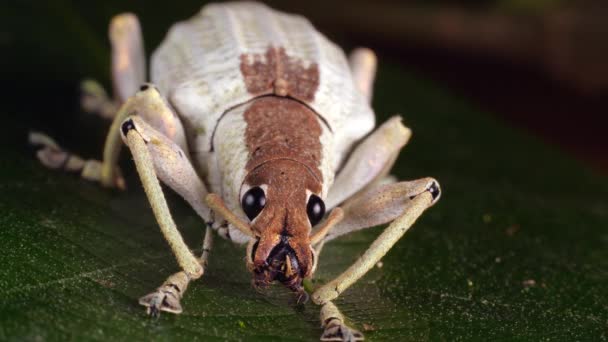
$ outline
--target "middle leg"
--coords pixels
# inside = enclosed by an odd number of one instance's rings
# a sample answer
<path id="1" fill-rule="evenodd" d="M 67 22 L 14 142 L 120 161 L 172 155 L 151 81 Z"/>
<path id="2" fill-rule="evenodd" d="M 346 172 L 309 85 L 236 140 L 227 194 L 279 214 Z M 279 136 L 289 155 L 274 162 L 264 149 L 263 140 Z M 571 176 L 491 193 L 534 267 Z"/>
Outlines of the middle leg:
<path id="1" fill-rule="evenodd" d="M 358 48 L 351 52 L 349 58 L 349 62 L 354 81 L 357 87 L 363 95 L 367 98 L 368 102 L 371 102 L 373 91 L 373 86 L 376 70 L 377 60 L 376 56 L 372 50 L 367 48 Z"/>
<path id="2" fill-rule="evenodd" d="M 377 128 L 371 135 L 367 137 L 353 150 L 341 171 L 336 177 L 335 181 L 331 188 L 325 201 L 325 203 L 328 209 L 333 208 L 354 195 L 373 185 L 387 175 L 402 149 L 408 141 L 411 135 L 411 130 L 403 125 L 401 116 L 394 116 Z"/>

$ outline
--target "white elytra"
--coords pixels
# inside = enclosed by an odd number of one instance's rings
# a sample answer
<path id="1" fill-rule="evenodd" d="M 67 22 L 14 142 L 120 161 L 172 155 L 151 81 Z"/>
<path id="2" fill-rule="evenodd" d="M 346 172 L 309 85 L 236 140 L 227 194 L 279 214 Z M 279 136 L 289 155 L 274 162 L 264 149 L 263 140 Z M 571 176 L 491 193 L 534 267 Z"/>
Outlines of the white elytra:
<path id="1" fill-rule="evenodd" d="M 239 194 L 243 180 L 248 154 L 244 140 L 246 125 L 243 115 L 249 101 L 256 97 L 248 92 L 241 70 L 241 55 L 264 55 L 270 47 L 284 48 L 287 55 L 297 59 L 305 66 L 317 64 L 319 72 L 319 84 L 313 100 L 305 103 L 320 116 L 323 129 L 321 140 L 323 150 L 320 168 L 324 181 L 322 198 L 326 197 L 334 178 L 334 174 L 353 145 L 373 129 L 375 122 L 375 115 L 367 100 L 356 87 L 346 58 L 342 50 L 317 31 L 308 20 L 301 16 L 282 13 L 258 3 L 225 3 L 207 5 L 193 18 L 173 25 L 165 39 L 152 55 L 151 64 L 151 80 L 168 99 L 182 120 L 187 132 L 193 162 L 207 181 L 212 192 L 221 193 L 226 205 L 235 212 L 245 217 L 240 207 Z M 236 229 L 230 232 L 233 240 L 242 240 Z"/>

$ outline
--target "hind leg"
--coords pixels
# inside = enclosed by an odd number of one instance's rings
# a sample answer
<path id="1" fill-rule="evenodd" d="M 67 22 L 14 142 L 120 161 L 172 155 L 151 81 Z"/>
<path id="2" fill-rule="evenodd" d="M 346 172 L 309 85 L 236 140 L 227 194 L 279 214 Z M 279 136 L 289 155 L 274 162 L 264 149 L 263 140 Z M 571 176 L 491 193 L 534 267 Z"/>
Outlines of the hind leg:
<path id="1" fill-rule="evenodd" d="M 145 70 L 146 66 L 143 42 L 139 21 L 136 16 L 130 13 L 125 13 L 116 16 L 112 19 L 109 28 L 109 35 L 111 46 L 111 67 L 114 91 L 113 98 L 109 97 L 104 89 L 98 82 L 91 80 L 84 80 L 81 85 L 81 104 L 84 110 L 98 115 L 107 119 L 111 119 L 115 116 L 119 106 L 123 103 L 138 90 L 139 86 L 145 82 L 146 78 Z"/>
<path id="2" fill-rule="evenodd" d="M 367 99 L 370 103 L 373 95 L 373 87 L 376 71 L 377 60 L 373 50 L 366 48 L 357 48 L 349 55 L 349 62 L 351 70 L 355 83 L 360 91 Z"/>

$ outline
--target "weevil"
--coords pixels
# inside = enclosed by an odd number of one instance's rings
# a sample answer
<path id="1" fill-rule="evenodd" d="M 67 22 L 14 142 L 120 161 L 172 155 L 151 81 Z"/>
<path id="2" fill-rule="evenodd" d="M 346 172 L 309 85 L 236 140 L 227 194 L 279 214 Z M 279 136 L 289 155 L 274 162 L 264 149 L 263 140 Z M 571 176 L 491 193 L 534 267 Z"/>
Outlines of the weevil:
<path id="1" fill-rule="evenodd" d="M 109 32 L 112 50 L 113 99 L 94 81 L 83 82 L 83 107 L 113 120 L 105 145 L 102 160 L 85 160 L 64 150 L 49 137 L 41 133 L 31 133 L 30 142 L 43 146 L 36 156 L 50 168 L 80 171 L 83 177 L 110 187 L 125 188 L 117 162 L 122 143 L 128 146 L 154 215 L 181 269 L 171 276 L 154 291 L 138 300 L 152 316 L 162 311 L 178 314 L 183 311 L 180 302 L 190 282 L 203 276 L 216 233 L 225 238 L 246 246 L 246 263 L 255 287 L 265 287 L 277 281 L 294 292 L 299 301 L 310 299 L 320 307 L 323 341 L 362 340 L 363 334 L 346 324 L 344 317 L 333 301 L 374 266 L 405 233 L 422 213 L 436 202 L 441 194 L 438 182 L 431 178 L 399 183 L 389 172 L 399 153 L 412 135 L 399 116 L 394 116 L 374 130 L 375 116 L 370 104 L 377 59 L 371 49 L 357 48 L 347 58 L 341 49 L 316 30 L 308 20 L 300 16 L 279 12 L 257 3 L 223 3 L 206 5 L 192 19 L 174 24 L 151 58 L 150 83 L 146 83 L 146 62 L 139 22 L 133 14 L 117 15 L 111 22 Z M 302 282 L 313 277 L 324 244 L 342 235 L 386 223 L 390 223 L 354 264 L 334 279 L 308 293 Z M 183 197 L 206 224 L 201 256 L 195 256 L 180 235 L 169 211 L 159 180 Z"/>

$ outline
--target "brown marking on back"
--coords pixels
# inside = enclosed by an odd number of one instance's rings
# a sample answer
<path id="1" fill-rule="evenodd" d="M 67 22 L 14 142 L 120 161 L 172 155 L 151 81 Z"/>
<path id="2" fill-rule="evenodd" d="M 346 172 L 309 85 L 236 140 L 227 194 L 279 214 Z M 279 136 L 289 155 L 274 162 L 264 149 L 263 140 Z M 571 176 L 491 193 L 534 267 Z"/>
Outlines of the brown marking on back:
<path id="1" fill-rule="evenodd" d="M 313 102 L 319 83 L 319 69 L 317 64 L 313 63 L 306 67 L 302 61 L 288 55 L 283 47 L 274 47 L 270 46 L 267 50 L 265 54 L 242 54 L 240 67 L 248 92 L 256 96 L 268 94 L 273 94 L 284 97 L 289 96 L 304 102 Z"/>
<path id="2" fill-rule="evenodd" d="M 321 161 L 321 148 L 320 138 L 322 131 L 317 115 L 307 107 L 299 102 L 288 99 L 276 97 L 264 97 L 255 100 L 246 111 L 244 117 L 247 124 L 246 141 L 250 156 L 245 170 L 250 171 L 262 164 L 275 159 L 290 159 L 305 165 L 319 182 L 323 182 L 323 177 L 319 168 Z M 317 193 L 320 192 L 320 185 L 309 189 Z"/>

